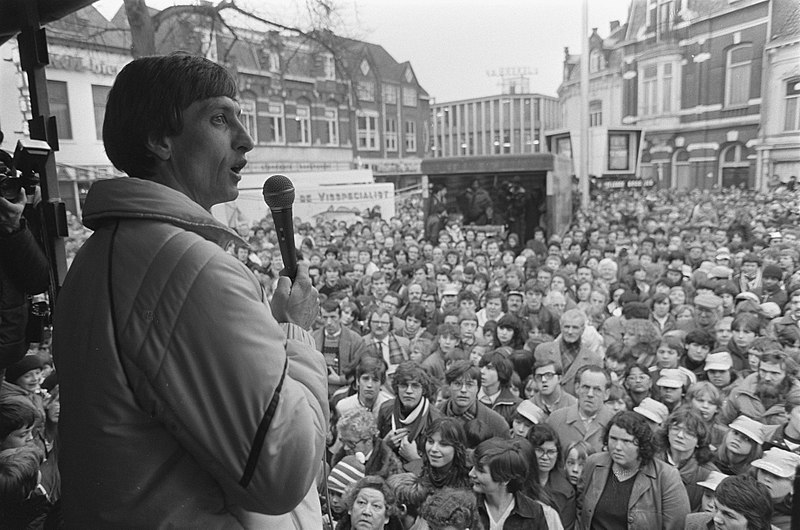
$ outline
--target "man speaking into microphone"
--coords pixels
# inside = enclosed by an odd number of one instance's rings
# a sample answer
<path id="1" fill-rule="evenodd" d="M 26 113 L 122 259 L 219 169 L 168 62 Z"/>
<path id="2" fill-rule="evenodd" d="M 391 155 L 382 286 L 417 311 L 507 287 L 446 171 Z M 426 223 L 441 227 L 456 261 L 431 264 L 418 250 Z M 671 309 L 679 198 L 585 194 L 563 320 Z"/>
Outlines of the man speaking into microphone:
<path id="1" fill-rule="evenodd" d="M 295 279 L 280 277 L 270 306 L 254 274 L 225 250 L 230 244 L 247 244 L 208 213 L 212 205 L 236 199 L 241 172 L 254 142 L 241 122 L 234 78 L 222 67 L 203 58 L 176 54 L 136 59 L 121 70 L 109 94 L 103 130 L 105 148 L 111 162 L 130 177 L 95 182 L 86 199 L 83 220 L 94 232 L 75 258 L 56 304 L 54 328 L 54 351 L 60 383 L 62 448 L 60 458 L 64 520 L 67 528 L 284 528 L 321 526 L 315 482 L 323 457 L 328 418 L 326 365 L 308 330 L 317 314 L 318 300 L 305 262 L 298 263 Z M 293 517 L 267 517 L 291 512 Z"/>

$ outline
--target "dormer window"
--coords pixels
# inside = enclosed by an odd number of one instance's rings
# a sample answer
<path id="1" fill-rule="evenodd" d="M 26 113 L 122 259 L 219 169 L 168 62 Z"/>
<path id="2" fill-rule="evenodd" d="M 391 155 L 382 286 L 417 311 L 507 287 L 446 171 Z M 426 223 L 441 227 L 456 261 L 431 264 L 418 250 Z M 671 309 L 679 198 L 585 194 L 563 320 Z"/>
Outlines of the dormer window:
<path id="1" fill-rule="evenodd" d="M 604 69 L 604 58 L 602 52 L 599 50 L 591 50 L 589 58 L 589 69 L 590 73 L 594 73 Z"/>

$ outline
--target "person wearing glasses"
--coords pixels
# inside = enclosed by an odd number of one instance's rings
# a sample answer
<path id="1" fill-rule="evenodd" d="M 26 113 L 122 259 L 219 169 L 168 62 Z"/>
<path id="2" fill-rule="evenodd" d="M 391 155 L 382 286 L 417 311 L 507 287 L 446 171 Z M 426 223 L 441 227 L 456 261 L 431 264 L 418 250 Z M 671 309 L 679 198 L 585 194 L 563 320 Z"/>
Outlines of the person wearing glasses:
<path id="1" fill-rule="evenodd" d="M 595 452 L 601 452 L 603 445 L 603 431 L 613 415 L 611 409 L 605 405 L 610 389 L 610 377 L 604 369 L 597 365 L 589 365 L 582 368 L 578 373 L 576 381 L 577 402 L 572 406 L 556 410 L 548 417 L 547 424 L 551 425 L 558 435 L 561 445 L 565 447 L 574 442 L 582 440 L 588 443 Z"/>
<path id="2" fill-rule="evenodd" d="M 657 450 L 653 432 L 643 417 L 631 411 L 622 411 L 612 418 L 602 440 L 608 451 L 598 452 L 588 457 L 579 485 L 578 494 L 578 520 L 581 528 L 626 528 L 630 530 L 677 530 L 683 528 L 685 517 L 690 511 L 690 503 L 678 469 L 654 457 Z"/>
<path id="3" fill-rule="evenodd" d="M 655 433 L 659 447 L 658 458 L 672 465 L 679 470 L 681 477 L 689 498 L 692 511 L 700 511 L 702 503 L 704 488 L 697 483 L 706 481 L 712 472 L 719 472 L 718 468 L 712 463 L 713 454 L 709 444 L 712 427 L 697 410 L 688 405 L 678 408 L 670 414 L 662 428 Z"/>
<path id="4" fill-rule="evenodd" d="M 560 383 L 560 379 L 563 372 L 560 362 L 545 359 L 534 362 L 533 375 L 536 392 L 530 400 L 549 415 L 556 410 L 569 407 L 577 403 L 576 397 L 566 392 L 562 387 Z"/>
<path id="5" fill-rule="evenodd" d="M 527 438 L 534 448 L 537 464 L 538 475 L 534 478 L 550 499 L 560 517 L 564 530 L 574 530 L 576 523 L 576 503 L 575 490 L 567 479 L 562 464 L 562 449 L 555 431 L 549 425 L 541 424 L 533 426 Z"/>
<path id="6" fill-rule="evenodd" d="M 393 318 L 390 312 L 383 307 L 379 307 L 370 314 L 368 321 L 370 332 L 362 338 L 368 349 L 383 358 L 389 368 L 390 374 L 402 362 L 409 359 L 410 341 L 393 333 Z"/>
<path id="7" fill-rule="evenodd" d="M 509 439 L 510 433 L 509 425 L 503 417 L 478 401 L 477 397 L 481 384 L 481 370 L 469 361 L 456 361 L 445 374 L 445 380 L 450 392 L 450 397 L 443 403 L 441 411 L 445 416 L 457 418 L 465 423 L 471 420 L 476 419 L 484 423 L 493 436 Z"/>

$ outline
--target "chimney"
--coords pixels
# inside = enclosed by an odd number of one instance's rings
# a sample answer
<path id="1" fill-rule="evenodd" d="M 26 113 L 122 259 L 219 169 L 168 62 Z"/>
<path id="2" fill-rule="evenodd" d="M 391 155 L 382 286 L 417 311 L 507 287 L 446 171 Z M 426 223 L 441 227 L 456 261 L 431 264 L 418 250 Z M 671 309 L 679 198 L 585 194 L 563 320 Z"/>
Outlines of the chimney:
<path id="1" fill-rule="evenodd" d="M 612 33 L 613 34 L 620 26 L 620 22 L 617 20 L 615 20 L 610 22 L 610 33 Z"/>

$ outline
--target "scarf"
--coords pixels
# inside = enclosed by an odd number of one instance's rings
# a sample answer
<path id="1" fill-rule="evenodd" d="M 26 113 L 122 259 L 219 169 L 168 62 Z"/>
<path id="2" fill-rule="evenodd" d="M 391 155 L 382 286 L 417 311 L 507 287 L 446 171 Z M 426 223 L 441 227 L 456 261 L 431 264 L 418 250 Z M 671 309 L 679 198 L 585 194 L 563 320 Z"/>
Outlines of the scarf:
<path id="1" fill-rule="evenodd" d="M 399 397 L 395 399 L 392 416 L 391 415 L 392 426 L 392 430 L 396 430 L 399 424 L 408 428 L 409 432 L 407 439 L 410 441 L 414 441 L 425 426 L 430 404 L 427 398 L 423 396 L 417 406 L 404 418 L 402 416 L 401 406 Z"/>
<path id="2" fill-rule="evenodd" d="M 740 275 L 740 283 L 739 287 L 741 292 L 747 291 L 756 292 L 761 285 L 762 281 L 762 273 L 761 269 L 758 269 L 755 276 L 752 280 L 748 280 L 746 276 L 743 274 Z"/>
<path id="3" fill-rule="evenodd" d="M 448 400 L 445 408 L 444 413 L 446 416 L 463 419 L 465 422 L 472 420 L 476 418 L 477 410 L 477 399 L 474 405 L 462 413 L 456 412 L 453 406 L 452 400 Z"/>
<path id="4" fill-rule="evenodd" d="M 434 488 L 439 489 L 446 487 L 463 488 L 469 484 L 469 480 L 467 472 L 454 465 L 454 460 L 440 468 L 434 468 L 430 467 L 427 477 L 430 483 Z"/>

